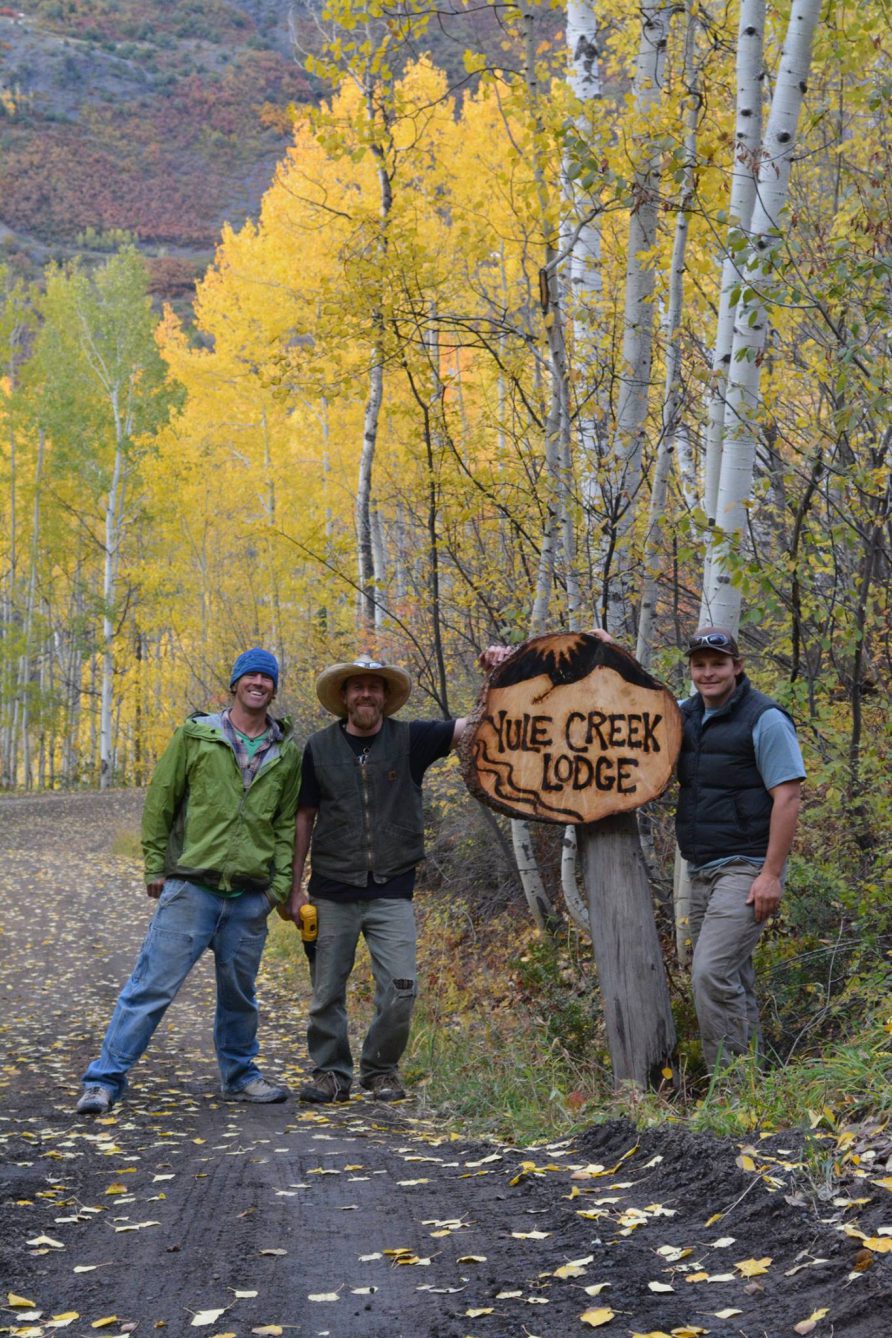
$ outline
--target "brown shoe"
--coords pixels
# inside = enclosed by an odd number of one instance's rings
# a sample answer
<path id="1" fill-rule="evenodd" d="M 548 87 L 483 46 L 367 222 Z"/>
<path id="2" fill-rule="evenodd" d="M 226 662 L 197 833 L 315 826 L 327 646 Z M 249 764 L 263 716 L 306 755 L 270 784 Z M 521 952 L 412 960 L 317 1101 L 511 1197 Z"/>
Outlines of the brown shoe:
<path id="1" fill-rule="evenodd" d="M 298 1094 L 300 1101 L 320 1104 L 345 1102 L 349 1100 L 350 1090 L 350 1085 L 342 1082 L 334 1072 L 328 1071 L 315 1071 L 312 1080 L 301 1087 Z"/>
<path id="2" fill-rule="evenodd" d="M 406 1093 L 400 1082 L 396 1070 L 391 1072 L 374 1074 L 361 1080 L 361 1085 L 373 1099 L 381 1101 L 393 1101 L 405 1098 Z"/>

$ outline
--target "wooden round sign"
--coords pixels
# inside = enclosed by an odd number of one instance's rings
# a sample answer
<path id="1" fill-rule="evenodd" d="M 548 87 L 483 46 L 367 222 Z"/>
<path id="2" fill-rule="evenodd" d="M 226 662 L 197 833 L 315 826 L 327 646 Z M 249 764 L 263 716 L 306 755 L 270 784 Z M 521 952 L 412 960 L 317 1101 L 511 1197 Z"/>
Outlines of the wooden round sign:
<path id="1" fill-rule="evenodd" d="M 682 717 L 671 691 L 645 671 L 628 652 L 587 632 L 538 636 L 523 643 L 488 676 L 459 747 L 464 779 L 473 793 L 493 808 L 514 817 L 565 824 L 588 823 L 638 807 L 659 795 L 669 783 L 682 738 Z"/>

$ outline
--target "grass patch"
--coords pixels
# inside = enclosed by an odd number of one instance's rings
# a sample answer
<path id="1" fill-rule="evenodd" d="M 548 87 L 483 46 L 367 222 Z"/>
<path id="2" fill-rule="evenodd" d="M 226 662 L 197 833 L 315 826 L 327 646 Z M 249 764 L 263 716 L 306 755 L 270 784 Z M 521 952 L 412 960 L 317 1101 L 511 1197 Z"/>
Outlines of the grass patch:
<path id="1" fill-rule="evenodd" d="M 484 1018 L 447 1027 L 423 1004 L 418 1005 L 410 1048 L 403 1065 L 405 1075 L 420 1099 L 424 1113 L 433 1113 L 458 1123 L 476 1135 L 486 1135 L 523 1145 L 563 1135 L 592 1121 L 596 1093 L 579 1085 L 560 1054 L 542 1049 L 538 1028 L 521 1024 L 507 1028 Z"/>
<path id="2" fill-rule="evenodd" d="M 140 836 L 140 832 L 138 827 L 119 828 L 113 836 L 110 847 L 112 855 L 119 858 L 137 862 L 141 867 L 143 862 L 143 855 Z"/>

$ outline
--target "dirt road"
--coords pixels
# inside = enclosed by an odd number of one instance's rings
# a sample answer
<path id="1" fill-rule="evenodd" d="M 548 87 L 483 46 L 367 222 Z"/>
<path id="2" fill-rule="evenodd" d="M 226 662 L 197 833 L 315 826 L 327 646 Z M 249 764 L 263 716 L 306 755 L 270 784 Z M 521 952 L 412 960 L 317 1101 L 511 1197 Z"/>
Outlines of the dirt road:
<path id="1" fill-rule="evenodd" d="M 572 1143 L 523 1150 L 473 1142 L 436 1120 L 420 1120 L 412 1100 L 387 1108 L 361 1097 L 332 1109 L 237 1106 L 219 1100 L 211 1040 L 212 980 L 208 961 L 197 968 L 134 1074 L 128 1098 L 103 1120 L 74 1116 L 79 1074 L 92 1056 L 151 913 L 133 857 L 113 853 L 138 822 L 139 795 L 122 793 L 0 799 L 0 1000 L 0 1131 L 2 1219 L 0 1223 L 0 1332 L 36 1338 L 62 1330 L 74 1336 L 165 1333 L 234 1338 L 272 1334 L 375 1338 L 559 1338 L 600 1329 L 607 1335 L 702 1334 L 776 1338 L 811 1318 L 818 1337 L 881 1338 L 892 1331 L 890 1240 L 892 1233 L 891 1169 L 868 1159 L 843 1204 L 826 1201 L 816 1212 L 792 1184 L 800 1143 L 794 1136 L 754 1139 L 751 1149 L 666 1128 L 639 1136 L 624 1122 L 595 1127 Z M 261 982 L 265 1071 L 296 1085 L 302 1077 L 305 978 L 268 959 Z"/>

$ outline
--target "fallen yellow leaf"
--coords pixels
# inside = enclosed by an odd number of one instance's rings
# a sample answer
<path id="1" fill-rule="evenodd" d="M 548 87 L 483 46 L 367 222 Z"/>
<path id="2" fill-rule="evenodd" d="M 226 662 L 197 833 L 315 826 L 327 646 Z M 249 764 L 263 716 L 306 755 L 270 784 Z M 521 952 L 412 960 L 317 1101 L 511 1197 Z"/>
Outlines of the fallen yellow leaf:
<path id="1" fill-rule="evenodd" d="M 569 1261 L 564 1265 L 555 1270 L 553 1276 L 563 1279 L 583 1276 L 587 1266 L 592 1263 L 594 1259 L 593 1254 L 580 1259 Z"/>
<path id="2" fill-rule="evenodd" d="M 487 1315 L 494 1313 L 494 1307 L 489 1307 L 487 1308 L 475 1308 L 469 1309 L 464 1312 L 466 1317 L 475 1318 Z"/>
<path id="3" fill-rule="evenodd" d="M 7 1294 L 7 1303 L 10 1307 L 32 1309 L 37 1303 L 11 1292 Z"/>
<path id="4" fill-rule="evenodd" d="M 118 1317 L 114 1315 L 112 1316 L 104 1317 L 91 1323 L 91 1328 L 98 1329 L 109 1326 L 118 1322 Z"/>
<path id="5" fill-rule="evenodd" d="M 608 1323 L 615 1317 L 615 1313 L 611 1309 L 606 1308 L 590 1309 L 580 1315 L 580 1321 L 592 1328 L 600 1327 Z"/>
<path id="6" fill-rule="evenodd" d="M 744 1277 L 753 1277 L 765 1274 L 773 1261 L 771 1257 L 764 1257 L 758 1260 L 753 1258 L 735 1263 L 735 1266 Z"/>

